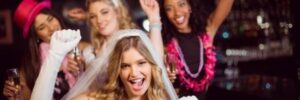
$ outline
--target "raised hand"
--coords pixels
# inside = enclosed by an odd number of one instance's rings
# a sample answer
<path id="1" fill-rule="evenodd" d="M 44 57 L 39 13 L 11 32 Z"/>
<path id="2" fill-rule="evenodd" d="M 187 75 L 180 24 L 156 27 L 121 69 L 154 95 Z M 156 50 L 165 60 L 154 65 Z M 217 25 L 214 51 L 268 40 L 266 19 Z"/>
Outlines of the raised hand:
<path id="1" fill-rule="evenodd" d="M 54 89 L 55 84 L 58 72 L 63 60 L 63 59 L 67 53 L 77 46 L 81 38 L 79 30 L 75 31 L 76 30 L 62 30 L 60 31 L 56 31 L 51 37 L 49 53 L 42 65 L 41 68 L 40 73 L 35 83 L 35 85 L 32 91 L 31 98 L 31 100 L 51 100 L 53 95 Z"/>
<path id="2" fill-rule="evenodd" d="M 160 19 L 159 6 L 158 2 L 155 0 L 139 0 L 141 6 L 143 10 L 146 14 L 151 24 L 151 22 L 160 22 Z"/>
<path id="3" fill-rule="evenodd" d="M 76 47 L 80 40 L 81 39 L 80 32 L 79 30 L 71 30 L 67 29 L 69 30 L 62 30 L 54 32 L 55 33 L 51 36 L 50 47 L 50 51 L 58 55 L 63 56 L 64 56 L 70 51 L 74 48 Z"/>

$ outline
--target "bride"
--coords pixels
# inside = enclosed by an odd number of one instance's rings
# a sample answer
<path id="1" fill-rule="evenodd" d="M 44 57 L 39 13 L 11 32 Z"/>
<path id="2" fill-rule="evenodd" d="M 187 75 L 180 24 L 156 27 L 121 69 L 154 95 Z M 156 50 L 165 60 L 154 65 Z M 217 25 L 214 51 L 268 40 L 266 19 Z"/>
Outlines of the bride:
<path id="1" fill-rule="evenodd" d="M 140 30 L 134 29 L 128 29 L 126 30 L 122 30 L 118 32 L 112 36 L 108 43 L 108 47 L 103 50 L 103 54 L 95 60 L 87 70 L 80 76 L 78 81 L 75 85 L 63 99 L 67 100 L 72 99 L 78 100 L 97 99 L 128 99 L 132 100 L 133 99 L 142 100 L 146 99 L 163 100 L 169 99 L 173 100 L 178 98 L 171 83 L 168 78 L 166 70 L 164 66 L 162 58 L 157 51 L 153 46 L 150 40 L 144 32 Z M 49 80 L 58 73 L 52 70 L 44 70 L 39 76 L 34 90 L 38 92 L 33 92 L 31 100 L 51 100 L 51 93 L 48 92 L 53 90 L 52 85 L 54 86 L 54 80 Z M 55 68 L 59 69 L 59 66 L 55 67 L 51 66 L 45 66 L 45 69 L 50 68 Z M 39 82 L 43 79 L 47 79 L 49 82 Z M 59 59 L 58 55 L 55 57 Z M 58 34 L 59 32 L 53 33 Z"/>

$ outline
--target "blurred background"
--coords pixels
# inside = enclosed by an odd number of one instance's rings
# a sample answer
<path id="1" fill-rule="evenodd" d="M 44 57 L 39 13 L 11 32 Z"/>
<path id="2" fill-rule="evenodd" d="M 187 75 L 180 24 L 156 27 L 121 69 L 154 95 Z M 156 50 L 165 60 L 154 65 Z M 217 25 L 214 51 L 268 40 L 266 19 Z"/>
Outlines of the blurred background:
<path id="1" fill-rule="evenodd" d="M 222 25 L 215 39 L 215 43 L 217 48 L 217 57 L 216 76 L 212 84 L 208 90 L 206 98 L 208 100 L 220 100 L 218 99 L 231 100 L 300 100 L 300 52 L 299 47 L 300 43 L 299 34 L 299 13 L 296 2 L 298 0 L 235 0 L 232 10 L 226 20 Z M 21 1 L 22 0 L 5 0 L 0 3 L 0 76 L 1 100 L 5 100 L 2 94 L 3 82 L 6 77 L 5 70 L 12 67 L 18 67 L 24 47 L 24 41 L 21 35 L 21 31 L 15 24 L 13 20 L 13 15 L 16 8 Z M 84 20 L 84 17 L 71 17 L 67 12 L 71 9 L 75 8 L 84 9 L 85 0 L 52 0 L 53 4 L 53 8 L 64 20 L 68 28 L 80 29 L 84 33 L 88 33 L 87 26 Z M 128 6 L 131 10 L 132 17 L 138 25 L 145 30 L 149 30 L 146 26 L 149 24 L 145 15 L 140 8 L 138 0 L 126 0 Z M 89 40 L 88 34 L 82 34 L 85 41 Z M 212 0 L 212 2 L 207 4 L 214 8 L 215 1 Z M 79 13 L 82 13 L 81 10 L 75 10 Z"/>

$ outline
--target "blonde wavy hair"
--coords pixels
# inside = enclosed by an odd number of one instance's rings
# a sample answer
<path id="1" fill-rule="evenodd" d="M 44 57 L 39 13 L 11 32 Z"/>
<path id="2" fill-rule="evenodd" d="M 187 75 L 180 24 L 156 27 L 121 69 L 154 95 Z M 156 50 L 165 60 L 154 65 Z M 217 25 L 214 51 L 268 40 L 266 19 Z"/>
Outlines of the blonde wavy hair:
<path id="1" fill-rule="evenodd" d="M 161 69 L 157 67 L 153 58 L 149 51 L 146 47 L 142 42 L 142 41 L 139 37 L 135 36 L 134 36 L 123 38 L 119 41 L 118 41 L 114 50 L 111 54 L 109 59 L 107 76 L 109 76 L 107 80 L 106 79 L 105 84 L 104 86 L 95 84 L 91 85 L 92 89 L 90 93 L 87 94 L 87 96 L 102 100 L 122 100 L 129 97 L 126 94 L 124 86 L 120 78 L 121 62 L 122 57 L 123 53 L 131 48 L 135 48 L 150 64 L 152 68 L 151 69 L 151 82 L 149 87 L 145 94 L 145 97 L 149 100 L 168 100 L 169 98 L 164 88 L 164 85 L 161 77 L 162 71 Z M 101 76 L 96 77 L 101 79 Z"/>
<path id="2" fill-rule="evenodd" d="M 135 24 L 130 16 L 131 16 L 126 5 L 125 6 L 124 0 L 87 0 L 86 3 L 86 7 L 89 8 L 92 3 L 99 2 L 103 2 L 108 4 L 112 6 L 116 9 L 116 10 L 119 15 L 118 19 L 117 19 L 119 23 L 119 29 L 130 29 L 137 28 L 136 24 Z M 98 30 L 94 28 L 95 27 L 90 27 L 91 33 L 91 40 L 93 47 L 97 50 L 101 50 L 101 48 L 104 43 L 104 39 L 105 37 L 103 35 L 99 34 Z M 88 22 L 90 26 L 90 20 L 88 16 Z"/>

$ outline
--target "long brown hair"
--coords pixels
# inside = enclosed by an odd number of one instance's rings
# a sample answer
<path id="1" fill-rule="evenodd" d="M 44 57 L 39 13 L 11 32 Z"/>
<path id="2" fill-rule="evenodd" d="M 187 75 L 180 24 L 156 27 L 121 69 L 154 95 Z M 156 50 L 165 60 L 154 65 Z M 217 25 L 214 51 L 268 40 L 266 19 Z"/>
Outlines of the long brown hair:
<path id="1" fill-rule="evenodd" d="M 152 56 L 146 46 L 145 46 L 140 38 L 135 36 L 131 36 L 133 37 L 125 37 L 118 41 L 113 52 L 111 54 L 109 59 L 107 76 L 109 76 L 107 80 L 106 81 L 104 86 L 96 86 L 96 88 L 94 88 L 97 94 L 93 93 L 89 95 L 98 99 L 111 100 L 120 100 L 126 98 L 128 98 L 124 89 L 123 83 L 122 83 L 120 78 L 119 75 L 121 68 L 120 69 L 122 58 L 123 53 L 131 48 L 134 48 L 150 63 L 151 67 L 151 81 L 150 86 L 147 91 L 145 95 L 145 97 L 149 100 L 164 100 L 168 99 L 168 97 L 165 92 L 164 87 L 161 76 L 162 72 L 157 66 Z M 99 78 L 101 77 L 100 75 Z"/>
<path id="2" fill-rule="evenodd" d="M 26 39 L 26 41 L 25 45 L 26 45 L 25 49 L 21 63 L 21 71 L 23 71 L 25 76 L 26 83 L 30 90 L 32 90 L 34 86 L 35 82 L 35 81 L 37 78 L 40 70 L 41 64 L 43 62 L 41 62 L 39 46 L 42 41 L 41 40 L 37 35 L 36 31 L 33 24 L 32 23 L 30 29 L 28 39 Z M 39 13 L 50 15 L 55 17 L 59 21 L 62 28 L 64 28 L 64 25 L 60 17 L 52 11 L 48 9 L 44 9 Z"/>
<path id="3" fill-rule="evenodd" d="M 92 3 L 99 2 L 104 2 L 112 6 L 117 11 L 120 16 L 118 18 L 119 25 L 119 29 L 128 29 L 137 28 L 136 24 L 133 22 L 132 17 L 131 17 L 127 7 L 124 2 L 124 0 L 116 0 L 118 4 L 119 5 L 114 5 L 112 1 L 113 0 L 87 0 L 86 5 L 87 9 Z M 101 35 L 94 27 L 90 27 L 91 33 L 91 40 L 92 44 L 95 49 L 101 49 L 101 48 L 104 43 L 104 36 Z M 88 20 L 90 20 L 89 18 L 88 16 Z M 89 23 L 91 22 L 89 21 L 88 21 Z"/>

